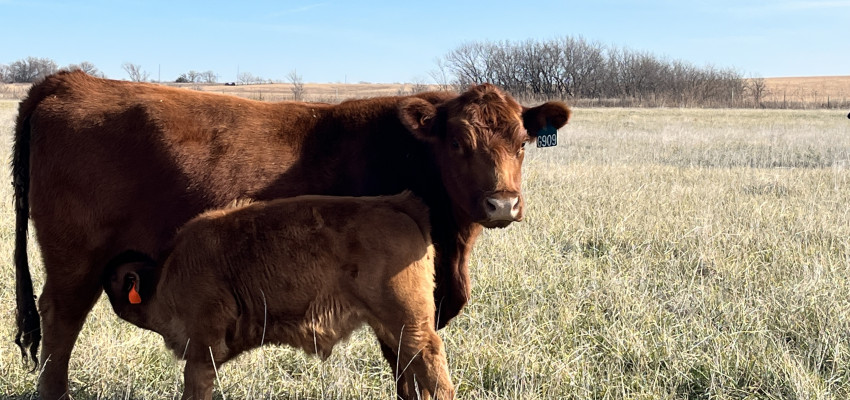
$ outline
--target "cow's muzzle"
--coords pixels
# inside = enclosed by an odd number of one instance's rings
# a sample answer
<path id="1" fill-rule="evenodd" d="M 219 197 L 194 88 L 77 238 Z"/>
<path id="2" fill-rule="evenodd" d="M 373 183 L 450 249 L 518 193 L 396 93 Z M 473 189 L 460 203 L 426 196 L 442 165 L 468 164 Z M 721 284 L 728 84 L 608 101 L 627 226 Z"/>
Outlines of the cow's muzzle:
<path id="1" fill-rule="evenodd" d="M 503 227 L 515 221 L 520 221 L 522 218 L 522 203 L 519 195 L 511 192 L 497 192 L 484 198 L 483 204 L 486 218 L 482 225 L 489 228 L 494 227 Z"/>

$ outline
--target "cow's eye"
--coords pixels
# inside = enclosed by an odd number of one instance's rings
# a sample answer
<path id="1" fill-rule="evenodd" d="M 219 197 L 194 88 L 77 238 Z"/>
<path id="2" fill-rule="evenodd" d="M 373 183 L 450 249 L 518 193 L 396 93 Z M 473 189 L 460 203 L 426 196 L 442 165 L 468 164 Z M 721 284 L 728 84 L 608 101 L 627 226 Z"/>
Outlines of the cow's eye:
<path id="1" fill-rule="evenodd" d="M 457 139 L 452 139 L 451 143 L 451 147 L 456 150 L 458 150 L 460 149 L 460 145 Z"/>

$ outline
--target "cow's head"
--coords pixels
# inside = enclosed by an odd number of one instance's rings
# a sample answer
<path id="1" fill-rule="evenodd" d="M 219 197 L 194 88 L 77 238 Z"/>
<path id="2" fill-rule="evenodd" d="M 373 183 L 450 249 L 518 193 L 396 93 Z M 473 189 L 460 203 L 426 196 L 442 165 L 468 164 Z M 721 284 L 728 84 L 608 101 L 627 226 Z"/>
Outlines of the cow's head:
<path id="1" fill-rule="evenodd" d="M 458 97 L 436 105 L 417 97 L 407 98 L 401 103 L 399 113 L 402 122 L 416 137 L 429 143 L 433 147 L 444 185 L 453 203 L 456 215 L 489 228 L 504 227 L 511 223 L 522 219 L 524 203 L 521 192 L 521 167 L 524 157 L 524 146 L 535 138 L 540 130 L 548 126 L 559 128 L 566 124 L 570 117 L 570 109 L 562 102 L 549 102 L 533 108 L 522 107 L 512 98 L 491 84 L 485 84 L 473 87 Z"/>

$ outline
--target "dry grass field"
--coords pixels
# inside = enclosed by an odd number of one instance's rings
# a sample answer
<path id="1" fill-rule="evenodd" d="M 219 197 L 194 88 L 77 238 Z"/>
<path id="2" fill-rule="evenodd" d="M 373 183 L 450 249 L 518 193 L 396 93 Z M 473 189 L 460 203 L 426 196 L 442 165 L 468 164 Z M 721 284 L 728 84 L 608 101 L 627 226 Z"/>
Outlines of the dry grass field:
<path id="1" fill-rule="evenodd" d="M 807 77 L 765 78 L 766 88 L 764 102 L 780 106 L 785 104 L 787 108 L 814 108 L 825 107 L 830 101 L 832 105 L 850 103 L 850 76 L 833 76 L 829 77 Z M 304 87 L 305 101 L 338 102 L 347 98 L 396 95 L 409 92 L 416 86 L 412 84 L 324 84 L 306 83 Z M 275 101 L 292 100 L 293 96 L 290 84 L 275 84 L 244 85 L 236 86 L 184 84 L 178 85 L 199 90 L 230 94 L 265 101 Z M 436 90 L 436 86 L 432 85 L 427 87 L 432 90 Z"/>
<path id="2" fill-rule="evenodd" d="M 786 106 L 783 108 L 820 108 L 830 104 L 850 104 L 850 75 L 847 76 L 795 77 L 765 78 L 765 95 L 762 101 L 772 104 L 772 108 Z M 435 91 L 438 86 L 406 83 L 404 84 L 368 83 L 345 84 L 341 83 L 304 83 L 303 100 L 335 103 L 350 98 L 398 95 L 425 88 Z M 168 84 L 172 85 L 197 90 L 234 95 L 264 101 L 281 101 L 293 99 L 292 85 L 285 83 L 227 86 L 222 83 L 214 84 Z M 0 99 L 19 99 L 25 96 L 30 84 L 0 84 Z"/>
<path id="3" fill-rule="evenodd" d="M 357 98 L 381 96 L 394 96 L 410 92 L 416 85 L 408 84 L 359 83 L 355 84 L 330 83 L 326 84 L 304 83 L 304 100 L 335 103 L 351 98 Z M 193 88 L 199 90 L 234 95 L 264 101 L 276 101 L 293 100 L 292 85 L 283 83 L 265 84 L 231 86 L 215 85 L 196 85 L 182 84 L 178 86 Z M 436 86 L 418 85 L 417 88 L 427 88 L 427 90 L 435 90 Z"/>
<path id="4" fill-rule="evenodd" d="M 505 229 L 486 231 L 475 248 L 471 265 L 473 297 L 465 312 L 443 331 L 451 373 L 463 399 L 850 399 L 850 124 L 844 111 L 808 110 L 575 109 L 574 120 L 562 130 L 558 148 L 529 148 L 524 171 L 527 219 Z M 392 378 L 370 333 L 360 330 L 324 363 L 287 348 L 270 346 L 252 352 L 221 368 L 216 398 L 333 399 L 393 399 Z M 76 348 L 71 367 L 72 387 L 80 399 L 151 399 L 179 397 L 182 366 L 165 349 L 160 338 L 116 319 L 104 298 L 90 316 Z M 0 339 L 0 399 L 30 399 L 38 375 L 25 372 L 12 339 L 14 320 L 12 245 L 14 227 L 10 184 L 0 186 Z M 14 102 L 0 102 L 0 176 L 8 177 L 9 145 L 16 110 Z M 37 286 L 42 278 L 38 249 L 31 247 L 31 258 Z"/>
<path id="5" fill-rule="evenodd" d="M 816 104 L 825 105 L 829 102 L 833 104 L 850 104 L 850 76 L 822 76 L 820 77 L 799 77 L 765 78 L 767 93 L 764 100 L 768 102 L 773 102 L 778 104 L 789 103 Z"/>
<path id="6" fill-rule="evenodd" d="M 303 100 L 309 101 L 337 103 L 346 99 L 382 96 L 392 96 L 410 93 L 415 89 L 419 91 L 426 90 L 438 90 L 436 85 L 401 83 L 386 84 L 382 83 L 354 83 L 350 84 L 336 83 L 304 83 Z M 222 94 L 228 94 L 251 99 L 265 101 L 280 101 L 293 100 L 292 85 L 287 83 L 259 84 L 227 86 L 222 83 L 210 84 L 184 84 L 166 83 L 167 85 Z M 8 84 L 0 83 L 0 99 L 14 100 L 23 98 L 31 85 L 22 83 Z"/>
<path id="7" fill-rule="evenodd" d="M 18 100 L 26 96 L 28 90 L 31 85 L 27 83 L 14 83 L 10 84 L 4 83 L 0 83 L 0 101 L 5 100 Z"/>

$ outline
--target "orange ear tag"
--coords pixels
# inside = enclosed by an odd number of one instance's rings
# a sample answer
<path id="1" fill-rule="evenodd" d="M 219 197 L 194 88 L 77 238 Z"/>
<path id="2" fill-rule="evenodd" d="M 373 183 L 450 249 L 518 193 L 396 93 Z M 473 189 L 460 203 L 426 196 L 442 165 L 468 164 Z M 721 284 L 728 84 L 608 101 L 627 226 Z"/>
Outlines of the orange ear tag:
<path id="1" fill-rule="evenodd" d="M 132 304 L 140 304 L 141 302 L 141 298 L 137 290 L 138 281 L 134 281 L 133 287 L 131 289 L 129 293 L 129 302 Z"/>

